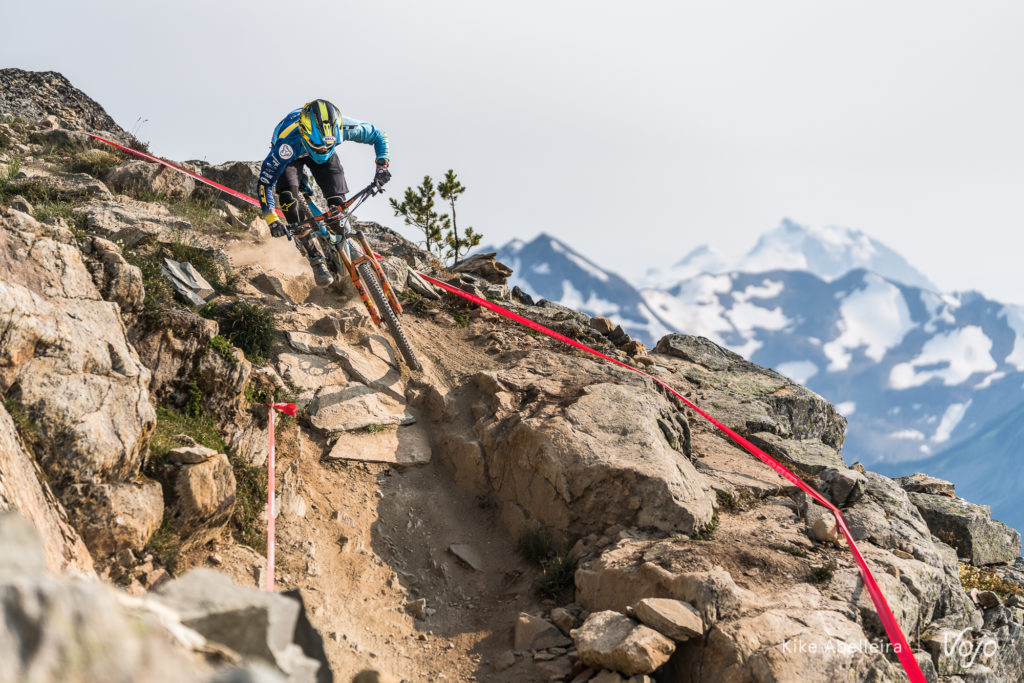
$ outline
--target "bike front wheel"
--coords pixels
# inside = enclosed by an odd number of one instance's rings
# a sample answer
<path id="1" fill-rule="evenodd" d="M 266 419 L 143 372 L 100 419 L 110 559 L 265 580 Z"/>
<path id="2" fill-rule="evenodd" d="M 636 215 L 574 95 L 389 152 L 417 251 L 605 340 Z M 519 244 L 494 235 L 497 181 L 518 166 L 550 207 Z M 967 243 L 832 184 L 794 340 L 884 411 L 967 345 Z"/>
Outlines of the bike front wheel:
<path id="1" fill-rule="evenodd" d="M 370 264 L 365 261 L 357 265 L 357 270 L 362 281 L 374 303 L 382 320 L 386 325 L 408 366 L 414 370 L 422 370 L 421 366 L 413 351 L 412 347 L 401 326 L 397 315 L 387 299 L 374 270 Z"/>

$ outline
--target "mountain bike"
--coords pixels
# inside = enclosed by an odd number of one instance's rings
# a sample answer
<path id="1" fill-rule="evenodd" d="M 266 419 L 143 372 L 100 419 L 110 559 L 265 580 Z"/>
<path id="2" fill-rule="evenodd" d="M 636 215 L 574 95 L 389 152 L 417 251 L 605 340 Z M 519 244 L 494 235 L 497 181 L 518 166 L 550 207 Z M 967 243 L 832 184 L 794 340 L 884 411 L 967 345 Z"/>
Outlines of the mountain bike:
<path id="1" fill-rule="evenodd" d="M 325 213 L 316 205 L 311 195 L 305 194 L 306 205 L 312 217 L 286 226 L 286 235 L 290 241 L 293 236 L 304 238 L 312 231 L 330 267 L 334 271 L 336 287 L 343 291 L 345 277 L 350 279 L 376 325 L 385 324 L 409 368 L 416 371 L 422 368 L 397 318 L 402 312 L 402 308 L 388 279 L 362 230 L 350 230 L 350 224 L 353 213 L 365 200 L 384 191 L 377 183 L 372 183 L 349 198 L 343 206 L 331 208 Z"/>

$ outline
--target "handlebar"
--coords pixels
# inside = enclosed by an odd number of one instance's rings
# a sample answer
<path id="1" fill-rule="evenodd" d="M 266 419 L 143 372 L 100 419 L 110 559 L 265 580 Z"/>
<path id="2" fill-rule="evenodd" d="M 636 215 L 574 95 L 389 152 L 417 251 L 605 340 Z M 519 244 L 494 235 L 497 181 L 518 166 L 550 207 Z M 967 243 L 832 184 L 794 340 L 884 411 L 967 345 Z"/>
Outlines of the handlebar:
<path id="1" fill-rule="evenodd" d="M 315 223 L 322 221 L 329 221 L 336 220 L 347 214 L 350 208 L 354 209 L 369 197 L 384 193 L 384 188 L 377 181 L 373 181 L 367 186 L 357 192 L 340 206 L 332 207 L 325 212 L 302 221 L 284 225 L 286 238 L 290 241 L 294 233 L 304 228 L 312 229 Z M 312 202 L 311 193 L 304 196 L 308 204 Z M 302 232 L 307 235 L 308 230 Z"/>

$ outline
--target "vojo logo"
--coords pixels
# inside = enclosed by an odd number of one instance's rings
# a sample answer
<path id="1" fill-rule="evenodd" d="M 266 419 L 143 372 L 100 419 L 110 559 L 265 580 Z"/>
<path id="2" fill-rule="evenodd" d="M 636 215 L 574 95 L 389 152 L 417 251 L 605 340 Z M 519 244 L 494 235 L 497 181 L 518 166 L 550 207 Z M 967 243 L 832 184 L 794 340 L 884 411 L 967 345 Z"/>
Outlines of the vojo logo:
<path id="1" fill-rule="evenodd" d="M 278 153 L 281 159 L 285 160 L 290 159 L 294 155 L 294 151 L 292 147 L 288 144 L 282 144 L 280 148 Z"/>

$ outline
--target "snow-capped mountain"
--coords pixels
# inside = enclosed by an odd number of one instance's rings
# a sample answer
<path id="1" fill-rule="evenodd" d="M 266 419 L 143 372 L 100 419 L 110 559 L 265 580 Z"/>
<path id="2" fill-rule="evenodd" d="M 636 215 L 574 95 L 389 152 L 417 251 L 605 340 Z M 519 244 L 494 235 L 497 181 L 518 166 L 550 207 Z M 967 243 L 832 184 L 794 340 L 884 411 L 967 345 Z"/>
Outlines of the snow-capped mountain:
<path id="1" fill-rule="evenodd" d="M 925 276 L 889 247 L 859 230 L 837 226 L 814 228 L 802 226 L 785 217 L 775 229 L 761 236 L 753 248 L 737 261 L 731 261 L 719 255 L 706 245 L 701 245 L 669 269 L 648 271 L 644 280 L 647 287 L 663 289 L 700 274 L 719 274 L 733 271 L 748 272 L 764 272 L 776 270 L 798 270 L 810 272 L 825 280 L 832 280 L 854 269 L 862 268 L 876 273 L 890 280 L 931 290 L 937 289 Z"/>
<path id="2" fill-rule="evenodd" d="M 649 307 L 641 293 L 621 277 L 596 265 L 562 242 L 546 234 L 542 233 L 531 241 L 514 240 L 499 248 L 487 248 L 486 251 L 497 251 L 497 258 L 515 271 L 509 281 L 510 286 L 518 286 L 527 292 L 590 314 L 612 317 L 631 335 L 649 345 L 671 331 Z"/>
<path id="3" fill-rule="evenodd" d="M 689 253 L 682 259 L 667 269 L 649 269 L 644 278 L 644 286 L 651 288 L 668 288 L 682 281 L 704 273 L 721 273 L 730 270 L 730 262 L 707 245 L 700 245 Z"/>
<path id="4" fill-rule="evenodd" d="M 830 282 L 803 271 L 700 275 L 667 290 L 644 290 L 644 296 L 655 313 L 675 329 L 710 338 L 757 363 L 774 368 L 831 400 L 850 420 L 845 456 L 867 463 L 921 459 L 970 435 L 989 419 L 1019 401 L 1024 374 L 1024 309 L 1000 304 L 975 293 L 944 295 L 889 280 L 864 270 L 856 270 Z"/>

